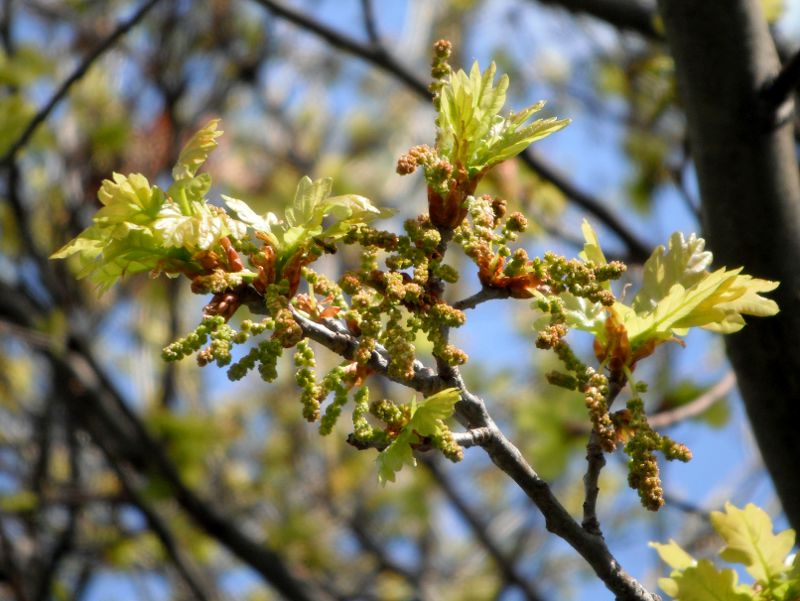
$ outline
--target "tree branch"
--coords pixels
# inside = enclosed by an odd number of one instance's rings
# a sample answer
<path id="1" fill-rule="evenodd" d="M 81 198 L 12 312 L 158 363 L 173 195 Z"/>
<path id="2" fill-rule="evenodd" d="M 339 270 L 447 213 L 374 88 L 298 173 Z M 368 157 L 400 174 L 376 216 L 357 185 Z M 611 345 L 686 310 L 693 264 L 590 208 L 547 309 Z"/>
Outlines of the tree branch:
<path id="1" fill-rule="evenodd" d="M 277 551 L 253 540 L 243 532 L 224 514 L 196 495 L 185 483 L 158 443 L 148 433 L 146 429 L 99 367 L 84 343 L 73 338 L 70 350 L 63 356 L 50 351 L 44 351 L 65 382 L 75 381 L 83 392 L 70 398 L 69 409 L 75 413 L 82 425 L 104 450 L 122 458 L 138 472 L 146 474 L 155 469 L 171 487 L 176 501 L 200 529 L 226 547 L 237 557 L 252 568 L 285 597 L 294 601 L 314 601 L 326 599 L 290 571 Z"/>
<path id="2" fill-rule="evenodd" d="M 364 27 L 372 46 L 380 51 L 384 50 L 383 49 L 380 36 L 378 32 L 377 28 L 372 0 L 361 0 Z"/>
<path id="3" fill-rule="evenodd" d="M 792 93 L 800 89 L 800 50 L 798 50 L 783 66 L 777 77 L 767 83 L 762 89 L 762 94 L 771 109 L 780 112 L 786 111 L 790 115 L 792 107 L 788 107 L 784 110 L 782 107 L 791 97 Z"/>
<path id="4" fill-rule="evenodd" d="M 201 577 L 188 557 L 186 557 L 180 544 L 176 541 L 167 525 L 153 508 L 149 506 L 140 492 L 141 486 L 135 482 L 135 476 L 124 467 L 124 458 L 109 456 L 109 462 L 113 468 L 127 496 L 142 514 L 150 530 L 156 535 L 164 550 L 191 593 L 193 599 L 200 601 L 209 601 L 217 597 L 213 593 L 209 592 L 201 582 Z"/>
<path id="5" fill-rule="evenodd" d="M 600 525 L 596 512 L 596 506 L 599 493 L 599 478 L 602 470 L 606 464 L 605 455 L 597 431 L 593 428 L 588 439 L 586 455 L 587 469 L 583 479 L 584 483 L 585 495 L 583 506 L 583 512 L 582 527 L 588 532 L 598 536 L 602 536 Z M 609 409 L 625 385 L 625 380 L 613 379 L 609 383 L 609 390 L 606 403 Z"/>
<path id="6" fill-rule="evenodd" d="M 357 339 L 342 326 L 329 319 L 326 324 L 317 323 L 302 315 L 291 306 L 292 313 L 295 320 L 300 326 L 305 336 L 321 344 L 338 355 L 348 359 L 353 359 L 359 344 Z M 388 366 L 389 362 L 386 350 L 381 345 L 377 345 L 371 355 L 368 366 L 375 371 L 398 383 L 423 393 L 427 396 L 445 387 L 433 371 L 418 361 L 413 362 L 414 376 L 409 379 L 389 375 Z M 264 311 L 256 306 L 255 310 Z"/>
<path id="7" fill-rule="evenodd" d="M 663 33 L 659 32 L 655 26 L 657 15 L 655 3 L 639 0 L 538 0 L 539 4 L 563 8 L 573 13 L 585 14 L 601 20 L 620 30 L 634 32 L 646 38 L 653 40 L 663 40 Z"/>
<path id="8" fill-rule="evenodd" d="M 434 388 L 429 393 L 451 386 L 458 388 L 462 397 L 456 405 L 456 411 L 460 418 L 469 428 L 478 430 L 471 435 L 487 453 L 495 464 L 515 481 L 536 505 L 545 517 L 547 529 L 568 542 L 589 564 L 598 576 L 620 601 L 659 601 L 660 597 L 649 592 L 634 578 L 627 574 L 611 553 L 601 536 L 586 531 L 573 518 L 553 494 L 548 484 L 538 476 L 519 451 L 502 433 L 489 414 L 483 400 L 470 392 L 466 387 L 457 368 L 453 368 L 451 378 L 445 379 L 429 375 L 425 380 L 426 387 Z M 317 335 L 316 341 L 324 345 L 328 342 L 338 349 L 341 344 L 335 333 L 322 326 L 295 314 L 305 332 L 307 327 Z M 387 375 L 388 366 L 376 365 L 380 374 Z M 440 384 L 431 386 L 437 379 Z"/>
<path id="9" fill-rule="evenodd" d="M 498 543 L 491 534 L 488 527 L 479 514 L 470 507 L 458 492 L 448 476 L 438 465 L 435 457 L 423 457 L 422 462 L 429 470 L 442 491 L 453 506 L 469 526 L 476 538 L 494 562 L 506 581 L 521 591 L 525 599 L 529 601 L 541 601 L 544 597 L 522 576 L 512 560 L 503 551 Z"/>
<path id="10" fill-rule="evenodd" d="M 690 418 L 700 415 L 732 390 L 737 382 L 734 371 L 730 371 L 708 390 L 690 402 L 670 410 L 653 414 L 647 418 L 650 425 L 653 429 L 664 429 Z"/>
<path id="11" fill-rule="evenodd" d="M 362 59 L 404 83 L 409 89 L 425 100 L 430 100 L 430 93 L 426 84 L 386 52 L 377 51 L 373 48 L 336 31 L 315 20 L 306 14 L 288 7 L 275 0 L 251 0 L 282 18 L 316 35 L 331 45 L 352 55 Z M 521 160 L 545 180 L 555 186 L 573 202 L 600 220 L 627 245 L 631 259 L 642 263 L 650 254 L 650 246 L 644 243 L 631 231 L 607 208 L 608 204 L 580 189 L 567 179 L 556 169 L 535 153 L 528 149 L 520 155 Z"/>
<path id="12" fill-rule="evenodd" d="M 150 0 L 144 4 L 128 19 L 120 23 L 109 36 L 104 39 L 90 54 L 86 56 L 70 75 L 65 79 L 46 104 L 36 113 L 20 135 L 0 158 L 0 166 L 6 166 L 10 164 L 19 152 L 28 142 L 37 129 L 48 117 L 55 108 L 67 95 L 71 87 L 85 75 L 94 63 L 124 35 L 140 22 L 144 17 L 160 0 Z"/>
<path id="13" fill-rule="evenodd" d="M 475 308 L 484 302 L 495 299 L 505 299 L 510 297 L 510 291 L 506 288 L 499 288 L 483 287 L 480 291 L 468 297 L 454 303 L 452 306 L 457 309 L 462 310 Z"/>

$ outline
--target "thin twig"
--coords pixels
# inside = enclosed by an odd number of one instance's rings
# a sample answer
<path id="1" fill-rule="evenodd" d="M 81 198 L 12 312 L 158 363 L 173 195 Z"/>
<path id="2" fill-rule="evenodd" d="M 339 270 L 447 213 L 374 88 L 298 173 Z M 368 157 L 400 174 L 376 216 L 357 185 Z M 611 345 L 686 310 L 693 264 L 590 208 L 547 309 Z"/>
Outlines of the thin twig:
<path id="1" fill-rule="evenodd" d="M 364 27 L 371 44 L 377 49 L 383 49 L 381 38 L 378 32 L 373 4 L 371 0 L 361 0 Z"/>
<path id="2" fill-rule="evenodd" d="M 648 422 L 653 429 L 661 429 L 669 427 L 687 419 L 700 415 L 732 390 L 736 384 L 736 379 L 734 371 L 730 371 L 704 393 L 688 403 L 667 411 L 657 413 L 648 417 Z"/>
<path id="3" fill-rule="evenodd" d="M 471 309 L 475 308 L 480 304 L 489 300 L 509 298 L 510 294 L 509 290 L 505 288 L 498 288 L 484 287 L 478 292 L 457 302 L 453 303 L 453 307 L 460 310 Z"/>
<path id="4" fill-rule="evenodd" d="M 777 110 L 789 99 L 792 93 L 800 89 L 800 49 L 783 65 L 781 70 L 777 76 L 763 88 L 762 95 L 772 109 Z"/>
<path id="5" fill-rule="evenodd" d="M 581 524 L 585 531 L 598 536 L 602 536 L 602 532 L 596 511 L 596 507 L 599 494 L 599 476 L 606 463 L 605 455 L 597 432 L 592 429 L 586 449 L 587 470 L 583 477 L 585 496 L 583 504 L 583 518 Z"/>
<path id="6" fill-rule="evenodd" d="M 586 451 L 587 469 L 583 479 L 585 495 L 583 506 L 583 518 L 581 524 L 584 530 L 594 535 L 602 536 L 599 520 L 596 511 L 597 500 L 599 495 L 599 478 L 602 470 L 606 464 L 605 456 L 597 430 L 592 429 L 589 438 Z M 625 380 L 614 379 L 609 382 L 609 391 L 606 402 L 609 409 L 624 386 Z"/>
<path id="7" fill-rule="evenodd" d="M 140 22 L 144 17 L 160 0 L 150 0 L 143 5 L 128 19 L 120 23 L 109 36 L 104 39 L 75 69 L 62 83 L 50 99 L 34 116 L 20 135 L 3 155 L 0 159 L 0 166 L 9 165 L 17 154 L 28 142 L 39 126 L 44 122 L 59 103 L 65 98 L 72 86 L 84 76 L 95 62 L 107 51 L 124 35 Z"/>
<path id="8" fill-rule="evenodd" d="M 158 539 L 161 545 L 187 587 L 191 591 L 193 598 L 199 601 L 209 601 L 216 598 L 215 594 L 207 590 L 205 584 L 201 584 L 201 577 L 196 568 L 185 554 L 182 546 L 176 540 L 166 523 L 153 508 L 151 508 L 140 491 L 142 486 L 136 482 L 137 478 L 124 467 L 124 460 L 116 457 L 109 457 L 110 463 L 115 471 L 124 491 L 130 500 L 143 515 L 148 527 Z"/>
<path id="9" fill-rule="evenodd" d="M 490 532 L 481 515 L 471 507 L 457 490 L 452 481 L 436 462 L 435 457 L 424 457 L 421 461 L 429 470 L 433 478 L 449 501 L 469 526 L 477 540 L 493 560 L 506 581 L 521 591 L 525 599 L 529 601 L 541 601 L 543 598 L 530 582 L 524 578 L 515 564 L 501 548 L 498 542 Z"/>
<path id="10" fill-rule="evenodd" d="M 479 427 L 463 432 L 453 433 L 453 440 L 463 448 L 468 448 L 476 446 L 482 446 L 489 441 L 493 434 L 491 429 L 487 427 Z"/>
<path id="11" fill-rule="evenodd" d="M 288 7 L 275 0 L 251 0 L 282 18 L 316 35 L 335 47 L 345 51 L 368 62 L 403 82 L 408 88 L 422 98 L 430 100 L 430 92 L 426 83 L 394 59 L 391 54 L 378 51 L 315 20 L 306 14 Z M 541 176 L 545 180 L 555 186 L 574 203 L 599 219 L 623 241 L 628 247 L 631 260 L 642 262 L 649 256 L 649 246 L 641 241 L 622 221 L 607 208 L 608 204 L 579 188 L 537 154 L 529 149 L 520 155 L 522 161 Z"/>

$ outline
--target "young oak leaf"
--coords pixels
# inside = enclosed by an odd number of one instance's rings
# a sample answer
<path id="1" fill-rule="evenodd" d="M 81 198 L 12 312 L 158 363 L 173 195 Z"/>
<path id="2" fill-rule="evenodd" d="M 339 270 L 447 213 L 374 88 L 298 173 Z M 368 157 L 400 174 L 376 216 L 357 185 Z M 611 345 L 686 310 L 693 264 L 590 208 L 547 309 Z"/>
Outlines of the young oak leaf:
<path id="1" fill-rule="evenodd" d="M 664 544 L 655 542 L 651 542 L 647 545 L 656 550 L 662 560 L 675 570 L 684 570 L 697 564 L 697 561 L 675 542 L 674 540 L 670 539 L 669 544 Z"/>
<path id="2" fill-rule="evenodd" d="M 178 204 L 171 202 L 165 203 L 153 225 L 153 229 L 157 232 L 164 246 L 169 247 L 183 248 L 192 253 L 208 249 L 216 244 L 224 237 L 229 237 L 240 239 L 246 235 L 246 224 L 231 218 L 222 210 L 194 200 L 189 206 L 191 212 L 187 215 L 182 212 Z"/>
<path id="3" fill-rule="evenodd" d="M 726 544 L 719 556 L 726 561 L 743 564 L 750 575 L 762 583 L 770 583 L 790 568 L 784 562 L 795 543 L 795 531 L 789 528 L 777 534 L 773 534 L 773 524 L 767 513 L 752 503 L 740 509 L 729 503 L 725 503 L 725 512 L 711 512 L 711 521 L 714 528 L 724 540 Z"/>
<path id="4" fill-rule="evenodd" d="M 217 138 L 222 135 L 223 131 L 217 129 L 221 119 L 212 119 L 193 135 L 184 146 L 172 171 L 173 179 L 177 182 L 192 179 L 198 170 L 206 161 L 209 155 L 217 146 Z"/>
<path id="5" fill-rule="evenodd" d="M 658 246 L 644 264 L 642 287 L 636 295 L 631 305 L 639 314 L 654 309 L 660 300 L 666 296 L 674 284 L 680 284 L 685 288 L 690 288 L 699 281 L 705 278 L 713 257 L 710 252 L 704 250 L 705 241 L 692 233 L 686 241 L 681 232 L 674 232 L 669 241 L 669 250 L 665 252 L 665 246 Z"/>
<path id="6" fill-rule="evenodd" d="M 123 275 L 152 270 L 159 266 L 190 259 L 188 254 L 175 252 L 161 246 L 153 227 L 166 197 L 158 187 L 150 185 L 146 178 L 140 174 L 122 175 L 114 172 L 111 180 L 104 180 L 98 192 L 98 197 L 103 206 L 93 217 L 93 224 L 68 243 L 51 255 L 51 259 L 64 259 L 73 255 L 78 255 L 78 278 L 88 277 L 102 290 L 108 289 Z"/>
<path id="7" fill-rule="evenodd" d="M 279 221 L 278 216 L 271 212 L 268 212 L 263 215 L 259 215 L 252 210 L 244 201 L 221 194 L 223 200 L 240 221 L 253 228 L 253 230 L 264 235 L 277 247 L 278 243 L 277 239 L 272 232 L 272 228 L 278 225 Z"/>
<path id="8" fill-rule="evenodd" d="M 741 274 L 741 269 L 708 271 L 712 258 L 711 253 L 704 250 L 705 241 L 693 234 L 687 239 L 677 231 L 670 237 L 668 250 L 659 245 L 645 263 L 643 271 L 643 284 L 630 305 L 617 301 L 610 310 L 615 314 L 615 320 L 624 326 L 629 343 L 634 350 L 648 343 L 657 344 L 686 335 L 690 327 L 700 327 L 721 333 L 733 333 L 745 325 L 743 315 L 768 316 L 776 314 L 779 310 L 775 302 L 759 294 L 776 288 L 778 283 Z M 599 322 L 597 308 L 585 303 L 570 302 L 567 313 L 568 325 L 594 334 L 605 344 L 605 333 Z M 586 242 L 580 258 L 602 264 L 606 262 L 596 235 L 587 221 L 582 228 Z"/>
<path id="9" fill-rule="evenodd" d="M 738 577 L 735 571 L 730 569 L 717 570 L 715 566 L 708 560 L 702 559 L 696 565 L 688 567 L 682 570 L 674 570 L 669 578 L 660 578 L 658 582 L 660 587 L 669 595 L 678 601 L 755 601 L 751 590 L 745 585 L 738 585 Z"/>
<path id="10" fill-rule="evenodd" d="M 413 456 L 413 450 L 411 445 L 423 438 L 437 434 L 448 427 L 443 422 L 452 415 L 456 404 L 460 398 L 460 391 L 455 388 L 448 388 L 426 398 L 418 404 L 413 399 L 411 405 L 411 416 L 409 421 L 388 447 L 383 450 L 377 457 L 379 482 L 384 485 L 388 482 L 394 482 L 396 475 L 404 465 L 416 466 L 416 461 Z"/>
<path id="11" fill-rule="evenodd" d="M 52 255 L 53 260 L 77 255 L 79 259 L 79 277 L 88 277 L 103 290 L 113 285 L 120 277 L 146 271 L 165 272 L 169 275 L 197 268 L 191 257 L 196 251 L 208 249 L 225 236 L 240 238 L 246 234 L 246 225 L 230 217 L 223 211 L 207 204 L 204 197 L 212 184 L 209 174 L 194 175 L 216 145 L 216 139 L 222 132 L 217 130 L 218 120 L 212 120 L 189 140 L 181 152 L 173 173 L 175 180 L 166 194 L 157 186 L 150 184 L 145 176 L 136 173 L 125 176 L 115 172 L 111 179 L 104 180 L 98 192 L 98 198 L 103 206 L 94 216 L 92 225 Z"/>
<path id="12" fill-rule="evenodd" d="M 470 178 L 492 166 L 519 154 L 532 143 L 566 126 L 570 120 L 540 119 L 528 123 L 529 119 L 545 105 L 542 101 L 519 112 L 503 117 L 499 113 L 505 103 L 509 80 L 507 75 L 502 75 L 496 87 L 494 81 L 497 66 L 493 62 L 482 74 L 476 61 L 467 75 L 463 70 L 452 73 L 440 92 L 439 111 L 437 119 L 437 150 L 454 165 L 464 166 Z"/>

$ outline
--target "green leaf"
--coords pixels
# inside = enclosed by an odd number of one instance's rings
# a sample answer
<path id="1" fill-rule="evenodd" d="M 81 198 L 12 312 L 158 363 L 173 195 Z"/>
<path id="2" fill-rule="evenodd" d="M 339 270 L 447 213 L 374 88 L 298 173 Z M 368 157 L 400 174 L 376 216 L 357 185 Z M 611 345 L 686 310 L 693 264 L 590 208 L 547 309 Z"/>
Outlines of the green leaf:
<path id="1" fill-rule="evenodd" d="M 177 181 L 191 179 L 205 162 L 211 152 L 217 145 L 216 139 L 224 133 L 217 129 L 221 119 L 211 119 L 204 127 L 194 134 L 181 150 L 177 161 L 172 171 L 173 179 Z"/>
<path id="2" fill-rule="evenodd" d="M 674 540 L 670 539 L 669 544 L 663 544 L 655 542 L 650 542 L 649 546 L 657 551 L 661 559 L 671 567 L 678 570 L 684 570 L 697 564 L 696 560 L 679 546 Z"/>
<path id="3" fill-rule="evenodd" d="M 735 570 L 727 569 L 718 571 L 710 561 L 703 559 L 698 562 L 696 566 L 687 567 L 683 572 L 677 571 L 673 572 L 670 578 L 659 579 L 659 586 L 669 595 L 679 601 L 752 601 L 755 597 L 748 587 L 737 584 L 738 578 Z"/>
<path id="4" fill-rule="evenodd" d="M 194 201 L 190 204 L 191 214 L 186 216 L 180 209 L 176 203 L 168 202 L 163 206 L 153 227 L 164 247 L 184 248 L 192 253 L 210 248 L 219 242 L 221 238 L 229 236 L 239 239 L 246 235 L 246 225 L 231 218 L 222 211 L 214 211 L 206 204 Z"/>
<path id="5" fill-rule="evenodd" d="M 309 229 L 321 224 L 324 214 L 315 209 L 330 195 L 332 187 L 332 178 L 322 178 L 313 182 L 308 176 L 304 176 L 298 184 L 292 207 L 286 210 L 286 220 L 289 226 L 302 226 Z"/>
<path id="6" fill-rule="evenodd" d="M 436 435 L 448 427 L 443 422 L 452 415 L 456 404 L 460 398 L 460 391 L 455 388 L 450 388 L 431 395 L 417 405 L 412 399 L 411 418 L 391 444 L 378 455 L 377 462 L 379 467 L 378 476 L 379 482 L 384 485 L 388 482 L 394 482 L 396 474 L 405 465 L 417 466 L 413 455 L 412 444 L 419 441 L 420 436 L 424 437 Z"/>
<path id="7" fill-rule="evenodd" d="M 462 69 L 452 74 L 440 92 L 437 122 L 437 149 L 455 165 L 463 165 L 471 177 L 489 167 L 517 155 L 534 142 L 551 134 L 567 125 L 569 121 L 550 118 L 527 123 L 531 116 L 544 106 L 543 101 L 503 118 L 499 113 L 505 103 L 509 80 L 507 75 L 502 75 L 495 87 L 494 82 L 496 67 L 493 62 L 481 75 L 479 65 L 475 61 L 468 76 Z"/>
<path id="8" fill-rule="evenodd" d="M 413 451 L 411 445 L 416 438 L 412 430 L 404 428 L 391 444 L 378 455 L 377 460 L 379 469 L 378 474 L 378 479 L 381 485 L 385 485 L 388 482 L 394 482 L 396 477 L 396 473 L 400 471 L 404 465 L 416 466 L 416 461 L 413 456 Z"/>
<path id="9" fill-rule="evenodd" d="M 409 425 L 422 436 L 430 436 L 439 432 L 444 426 L 444 420 L 448 418 L 453 414 L 455 405 L 460 398 L 460 391 L 455 388 L 447 388 L 428 397 L 418 405 L 411 418 Z"/>
<path id="10" fill-rule="evenodd" d="M 607 261 L 603 252 L 600 246 L 599 240 L 596 233 L 587 219 L 584 219 L 582 223 L 581 228 L 585 241 L 583 251 L 579 254 L 580 258 L 587 262 L 591 261 L 598 266 L 606 265 Z"/>
<path id="11" fill-rule="evenodd" d="M 39 503 L 39 497 L 35 492 L 24 490 L 13 492 L 6 492 L 0 498 L 0 510 L 10 513 L 18 513 L 35 510 Z"/>
<path id="12" fill-rule="evenodd" d="M 26 85 L 45 75 L 52 73 L 56 64 L 46 56 L 41 49 L 35 46 L 26 45 L 17 48 L 12 57 L 5 53 L 0 54 L 0 84 L 14 88 L 18 88 Z"/>
<path id="13" fill-rule="evenodd" d="M 279 220 L 277 216 L 272 212 L 268 212 L 262 216 L 255 213 L 244 201 L 224 195 L 222 197 L 228 207 L 235 213 L 239 220 L 248 225 L 257 231 L 270 234 L 272 227 L 278 224 Z"/>
<path id="14" fill-rule="evenodd" d="M 712 525 L 725 541 L 726 545 L 719 556 L 726 561 L 743 564 L 751 575 L 759 581 L 767 583 L 778 577 L 789 568 L 784 561 L 794 545 L 795 531 L 790 528 L 774 535 L 772 521 L 765 512 L 753 504 L 749 504 L 743 509 L 739 509 L 730 503 L 726 503 L 724 512 L 712 512 L 711 517 Z"/>
<path id="15" fill-rule="evenodd" d="M 376 219 L 390 216 L 394 212 L 387 209 L 379 209 L 373 205 L 369 199 L 355 194 L 348 194 L 327 198 L 318 209 L 323 215 L 332 217 L 336 222 L 324 230 L 322 236 L 338 238 L 347 233 L 352 225 L 359 223 L 369 223 Z"/>
<path id="16" fill-rule="evenodd" d="M 643 284 L 631 305 L 638 314 L 655 309 L 661 300 L 668 295 L 673 285 L 679 284 L 688 289 L 707 276 L 707 270 L 712 260 L 712 253 L 704 251 L 705 241 L 692 233 L 687 242 L 681 232 L 674 232 L 670 238 L 668 251 L 662 246 L 657 247 L 645 263 L 643 269 Z"/>
<path id="17" fill-rule="evenodd" d="M 690 327 L 700 327 L 722 333 L 733 333 L 745 325 L 743 315 L 768 316 L 776 314 L 779 309 L 775 302 L 759 295 L 777 288 L 778 283 L 741 274 L 741 268 L 732 270 L 722 268 L 712 272 L 706 271 L 712 260 L 711 253 L 704 251 L 705 240 L 692 235 L 686 241 L 680 233 L 674 233 L 670 239 L 668 252 L 662 246 L 658 247 L 644 265 L 643 287 L 634 298 L 630 307 L 618 302 L 612 307 L 626 328 L 631 345 L 635 347 L 651 340 L 662 342 L 676 336 L 685 336 Z"/>

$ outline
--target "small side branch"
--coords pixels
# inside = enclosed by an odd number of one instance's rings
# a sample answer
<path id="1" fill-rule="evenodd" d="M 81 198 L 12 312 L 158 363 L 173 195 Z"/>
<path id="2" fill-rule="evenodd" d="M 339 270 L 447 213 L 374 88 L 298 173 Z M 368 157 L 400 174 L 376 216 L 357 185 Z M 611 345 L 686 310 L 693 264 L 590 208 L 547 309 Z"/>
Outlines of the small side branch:
<path id="1" fill-rule="evenodd" d="M 778 75 L 772 80 L 766 84 L 762 90 L 763 97 L 771 110 L 780 112 L 782 107 L 790 98 L 792 93 L 800 90 L 800 50 L 798 50 L 783 66 Z"/>
<path id="2" fill-rule="evenodd" d="M 583 506 L 583 517 L 581 525 L 585 531 L 595 536 L 602 537 L 602 533 L 596 511 L 596 507 L 599 494 L 599 480 L 602 469 L 606 466 L 606 461 L 600 438 L 597 431 L 593 429 L 590 434 L 586 453 L 587 469 L 583 479 L 585 494 Z M 606 402 L 609 409 L 625 385 L 625 378 L 614 378 L 609 383 L 609 392 Z"/>
<path id="3" fill-rule="evenodd" d="M 332 322 L 330 327 L 316 322 L 302 315 L 292 307 L 293 317 L 303 330 L 304 335 L 344 358 L 353 359 L 358 347 L 358 339 L 343 328 L 336 327 Z M 379 346 L 372 352 L 368 366 L 375 371 L 401 384 L 428 395 L 438 391 L 445 387 L 440 379 L 433 371 L 418 361 L 413 362 L 414 376 L 410 379 L 390 377 L 388 367 L 389 363 L 386 350 Z"/>
<path id="4" fill-rule="evenodd" d="M 456 443 L 465 448 L 468 448 L 476 446 L 482 446 L 488 443 L 493 434 L 491 428 L 487 427 L 480 427 L 463 432 L 455 433 L 454 432 L 453 437 Z"/>
<path id="5" fill-rule="evenodd" d="M 475 308 L 480 304 L 489 300 L 509 298 L 510 294 L 509 289 L 484 287 L 478 292 L 468 297 L 454 303 L 453 302 L 453 307 L 460 310 L 471 309 Z"/>
<path id="6" fill-rule="evenodd" d="M 736 383 L 736 378 L 734 372 L 730 371 L 707 391 L 688 403 L 674 409 L 657 413 L 648 417 L 648 421 L 653 429 L 664 429 L 687 419 L 700 415 L 733 389 Z"/>
<path id="7" fill-rule="evenodd" d="M 596 506 L 599 493 L 599 476 L 606 463 L 604 453 L 597 433 L 592 430 L 587 447 L 587 470 L 583 479 L 585 491 L 585 499 L 583 505 L 583 519 L 581 525 L 587 532 L 602 537 L 602 533 L 596 511 Z"/>
<path id="8" fill-rule="evenodd" d="M 106 52 L 124 35 L 140 22 L 151 9 L 157 4 L 160 0 L 150 0 L 143 5 L 128 19 L 120 23 L 109 36 L 104 39 L 76 68 L 62 83 L 50 99 L 34 116 L 25 128 L 22 133 L 2 156 L 0 160 L 0 165 L 9 165 L 19 151 L 26 145 L 39 126 L 46 120 L 55 108 L 67 95 L 72 86 L 80 80 L 97 60 Z"/>

